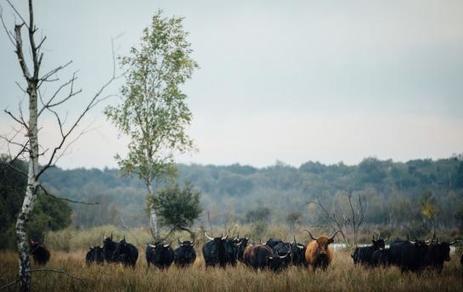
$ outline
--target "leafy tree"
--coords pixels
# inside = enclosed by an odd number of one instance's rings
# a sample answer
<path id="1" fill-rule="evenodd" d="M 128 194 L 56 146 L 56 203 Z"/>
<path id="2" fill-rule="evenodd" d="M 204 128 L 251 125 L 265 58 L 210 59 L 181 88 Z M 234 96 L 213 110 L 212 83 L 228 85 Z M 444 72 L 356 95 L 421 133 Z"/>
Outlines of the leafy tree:
<path id="1" fill-rule="evenodd" d="M 263 207 L 261 206 L 247 212 L 246 216 L 246 220 L 248 223 L 252 223 L 258 221 L 263 222 L 270 221 L 271 211 L 268 207 Z"/>
<path id="2" fill-rule="evenodd" d="M 290 229 L 292 232 L 295 228 L 296 224 L 297 224 L 301 223 L 302 217 L 302 213 L 297 211 L 293 211 L 295 212 L 291 212 L 287 215 L 286 220 L 290 227 Z"/>
<path id="3" fill-rule="evenodd" d="M 159 222 L 161 226 L 167 227 L 172 231 L 188 231 L 194 240 L 194 234 L 190 229 L 194 222 L 199 216 L 202 211 L 200 204 L 200 192 L 194 190 L 191 184 L 187 184 L 182 188 L 177 184 L 167 187 L 158 191 L 157 194 L 156 202 L 150 202 L 150 205 L 155 205 L 158 214 L 160 218 Z M 153 196 L 148 199 L 153 200 Z"/>
<path id="4" fill-rule="evenodd" d="M 192 142 L 186 132 L 186 127 L 190 124 L 192 116 L 186 101 L 187 96 L 183 93 L 180 87 L 190 78 L 197 64 L 190 56 L 191 52 L 190 44 L 187 40 L 187 33 L 183 30 L 182 19 L 177 17 L 167 18 L 162 17 L 160 10 L 153 16 L 151 25 L 143 30 L 141 41 L 138 47 L 132 47 L 129 55 L 120 59 L 122 68 L 127 72 L 125 83 L 121 91 L 123 99 L 121 104 L 107 107 L 105 111 L 107 116 L 122 132 L 130 137 L 129 150 L 126 159 L 116 155 L 117 160 L 122 172 L 126 174 L 135 173 L 145 184 L 148 198 L 154 196 L 152 185 L 155 180 L 173 172 L 173 155 L 175 151 L 184 152 L 192 148 Z M 149 202 L 151 231 L 154 238 L 159 238 L 158 221 L 156 211 L 156 206 L 152 205 L 157 200 L 146 200 Z"/>
<path id="5" fill-rule="evenodd" d="M 420 212 L 425 221 L 431 222 L 432 227 L 434 232 L 435 230 L 435 222 L 436 218 L 439 213 L 439 208 L 435 198 L 433 196 L 431 192 L 425 192 L 422 196 L 420 202 Z"/>
<path id="6" fill-rule="evenodd" d="M 25 163 L 19 160 L 15 162 L 13 168 L 9 164 L 4 158 L 0 158 L 0 248 L 14 248 L 15 242 L 15 225 L 17 215 L 21 207 L 21 203 L 25 195 L 27 180 L 19 171 L 25 171 L 27 167 Z M 71 216 L 72 210 L 65 201 L 47 198 L 43 192 L 39 192 L 36 205 L 31 215 L 30 221 L 27 227 L 28 238 L 36 240 L 42 240 L 46 231 L 51 230 L 58 230 L 69 226 L 71 222 Z"/>

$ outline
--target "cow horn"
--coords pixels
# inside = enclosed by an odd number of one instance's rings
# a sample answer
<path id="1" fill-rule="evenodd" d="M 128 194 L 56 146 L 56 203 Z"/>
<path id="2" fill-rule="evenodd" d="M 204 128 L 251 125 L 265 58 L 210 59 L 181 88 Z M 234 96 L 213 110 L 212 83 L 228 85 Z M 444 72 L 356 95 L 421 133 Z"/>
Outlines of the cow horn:
<path id="1" fill-rule="evenodd" d="M 209 236 L 206 231 L 205 233 L 205 237 L 210 240 L 214 240 L 214 238 Z"/>
<path id="2" fill-rule="evenodd" d="M 178 242 L 178 245 L 182 245 L 182 242 L 178 239 L 177 238 Z"/>
<path id="3" fill-rule="evenodd" d="M 163 247 L 166 248 L 170 246 L 170 244 L 164 244 Z"/>
<path id="4" fill-rule="evenodd" d="M 330 238 L 332 240 L 334 240 L 334 237 L 337 236 L 335 235 L 341 231 L 339 230 L 335 232 Z"/>
<path id="5" fill-rule="evenodd" d="M 222 237 L 222 240 L 226 240 L 228 237 L 228 235 L 224 236 L 226 237 Z"/>
<path id="6" fill-rule="evenodd" d="M 312 240 L 317 240 L 317 238 L 313 237 L 314 236 L 310 233 L 311 232 L 306 229 L 303 230 L 306 231 L 308 233 Z"/>

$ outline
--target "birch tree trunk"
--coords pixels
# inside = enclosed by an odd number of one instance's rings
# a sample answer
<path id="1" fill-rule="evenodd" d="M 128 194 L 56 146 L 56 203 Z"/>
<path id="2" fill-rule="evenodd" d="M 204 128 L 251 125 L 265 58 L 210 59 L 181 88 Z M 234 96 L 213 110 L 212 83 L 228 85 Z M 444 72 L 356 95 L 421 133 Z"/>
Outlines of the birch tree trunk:
<path id="1" fill-rule="evenodd" d="M 39 153 L 38 140 L 37 117 L 37 85 L 33 80 L 28 84 L 29 106 L 29 129 L 28 133 L 30 144 L 28 168 L 28 175 L 26 191 L 21 211 L 18 216 L 16 227 L 17 245 L 19 256 L 19 269 L 20 291 L 31 291 L 31 271 L 30 254 L 28 241 L 28 237 L 26 231 L 27 222 L 34 207 L 37 196 L 38 184 L 36 177 L 38 170 L 38 157 Z"/>
<path id="2" fill-rule="evenodd" d="M 154 194 L 152 189 L 151 182 L 150 183 L 146 183 L 146 185 L 148 192 L 148 196 L 152 198 L 153 198 L 153 200 L 150 205 L 149 207 L 150 217 L 150 225 L 151 233 L 154 239 L 157 240 L 160 238 L 159 228 L 157 215 L 154 204 L 155 204 L 154 199 Z"/>

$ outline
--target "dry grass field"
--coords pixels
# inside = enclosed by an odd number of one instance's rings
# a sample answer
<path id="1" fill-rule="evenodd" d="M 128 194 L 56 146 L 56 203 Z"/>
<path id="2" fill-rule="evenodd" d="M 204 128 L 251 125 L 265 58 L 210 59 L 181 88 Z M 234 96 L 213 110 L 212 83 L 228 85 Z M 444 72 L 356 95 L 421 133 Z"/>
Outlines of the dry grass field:
<path id="1" fill-rule="evenodd" d="M 141 248 L 139 260 L 135 269 L 123 267 L 119 265 L 100 265 L 85 266 L 85 250 L 79 250 L 70 252 L 52 251 L 52 256 L 50 261 L 44 269 L 49 268 L 65 271 L 76 278 L 61 273 L 38 271 L 33 273 L 33 291 L 40 291 L 435 291 L 463 291 L 463 271 L 455 255 L 440 274 L 429 272 L 418 274 L 409 273 L 401 274 L 397 268 L 385 268 L 368 269 L 361 267 L 354 267 L 348 252 L 336 252 L 334 261 L 331 267 L 326 271 L 309 272 L 303 268 L 292 267 L 278 274 L 267 271 L 256 272 L 240 264 L 235 267 L 205 269 L 202 257 L 198 257 L 193 266 L 185 269 L 172 267 L 166 271 L 159 271 L 152 267 L 148 269 L 144 257 L 144 252 Z M 16 278 L 17 260 L 15 252 L 1 252 L 0 257 L 0 287 Z M 6 290 L 14 291 L 16 287 L 12 286 Z"/>

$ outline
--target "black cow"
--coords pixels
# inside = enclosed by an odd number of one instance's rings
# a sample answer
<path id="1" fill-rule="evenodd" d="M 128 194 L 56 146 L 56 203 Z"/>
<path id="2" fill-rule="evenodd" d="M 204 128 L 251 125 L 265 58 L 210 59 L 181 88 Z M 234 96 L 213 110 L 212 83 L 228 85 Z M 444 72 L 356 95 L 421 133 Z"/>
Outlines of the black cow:
<path id="1" fill-rule="evenodd" d="M 148 267 L 152 264 L 157 267 L 161 269 L 165 269 L 169 267 L 173 263 L 174 259 L 174 252 L 171 246 L 162 241 L 159 241 L 153 244 L 147 244 L 146 251 L 146 259 Z"/>
<path id="2" fill-rule="evenodd" d="M 219 265 L 224 268 L 227 264 L 235 265 L 237 261 L 237 247 L 232 239 L 228 239 L 228 236 L 212 238 L 205 233 L 206 238 L 210 240 L 204 244 L 202 249 L 206 267 Z"/>
<path id="3" fill-rule="evenodd" d="M 135 267 L 137 259 L 138 259 L 138 252 L 137 248 L 133 245 L 129 243 L 126 242 L 125 238 L 118 243 L 116 248 L 113 254 L 113 260 L 121 263 L 125 266 L 130 266 Z"/>
<path id="4" fill-rule="evenodd" d="M 194 242 L 188 241 L 184 241 L 182 242 L 178 241 L 179 245 L 175 250 L 174 253 L 174 260 L 175 264 L 181 267 L 185 267 L 192 264 L 195 261 L 196 257 L 196 253 L 194 249 Z"/>
<path id="5" fill-rule="evenodd" d="M 243 258 L 245 264 L 255 269 L 270 269 L 274 271 L 279 271 L 288 266 L 290 262 L 290 258 L 289 253 L 283 256 L 279 256 L 275 254 L 271 248 L 267 245 L 260 245 L 248 246 L 245 251 Z"/>
<path id="6" fill-rule="evenodd" d="M 301 265 L 307 266 L 307 264 L 305 260 L 305 252 L 306 248 L 303 244 L 297 243 L 295 237 L 294 240 L 291 244 L 291 260 L 293 265 L 298 266 L 303 266 Z"/>
<path id="7" fill-rule="evenodd" d="M 370 266 L 374 265 L 373 264 L 372 260 L 372 256 L 375 251 L 380 249 L 384 249 L 385 245 L 384 240 L 380 238 L 376 240 L 373 237 L 372 243 L 374 243 L 370 246 L 360 247 L 356 247 L 352 255 L 351 256 L 355 264 L 360 264 Z"/>
<path id="8" fill-rule="evenodd" d="M 425 268 L 426 264 L 426 258 L 428 251 L 428 245 L 423 241 L 417 241 L 413 242 L 401 240 L 394 240 L 390 245 L 390 260 L 391 264 L 396 265 L 400 268 L 402 272 L 407 271 L 420 271 Z"/>
<path id="9" fill-rule="evenodd" d="M 391 264 L 390 259 L 390 252 L 389 248 L 384 248 L 386 249 L 379 249 L 374 251 L 372 255 L 371 260 L 373 266 L 388 266 Z"/>
<path id="10" fill-rule="evenodd" d="M 271 248 L 272 250 L 273 251 L 275 247 L 276 246 L 281 243 L 283 243 L 283 241 L 279 239 L 270 238 L 265 244 L 267 246 Z"/>
<path id="11" fill-rule="evenodd" d="M 36 241 L 32 240 L 31 241 L 30 245 L 31 247 L 31 251 L 33 258 L 35 264 L 42 265 L 46 265 L 50 258 L 50 253 L 46 247 L 42 244 Z"/>
<path id="12" fill-rule="evenodd" d="M 291 243 L 287 242 L 285 242 L 281 241 L 272 248 L 273 251 L 275 255 L 283 255 L 290 254 L 291 252 Z"/>
<path id="13" fill-rule="evenodd" d="M 428 247 L 427 253 L 425 261 L 425 265 L 430 267 L 440 272 L 442 271 L 443 267 L 445 261 L 450 261 L 450 243 L 446 242 L 441 242 L 439 243 L 437 239 L 436 241 L 432 241 Z"/>
<path id="14" fill-rule="evenodd" d="M 117 262 L 117 260 L 118 259 L 114 258 L 114 252 L 116 251 L 118 244 L 117 242 L 113 241 L 113 238 L 112 233 L 110 237 L 108 237 L 104 238 L 103 243 L 103 248 L 104 258 L 107 263 L 110 263 Z"/>
<path id="15" fill-rule="evenodd" d="M 90 250 L 87 252 L 86 257 L 86 263 L 88 264 L 95 263 L 100 264 L 104 263 L 105 258 L 104 256 L 104 252 L 103 248 L 99 246 L 94 246 L 96 247 L 90 247 Z"/>
<path id="16" fill-rule="evenodd" d="M 237 259 L 242 262 L 243 262 L 243 258 L 244 252 L 248 244 L 249 240 L 249 238 L 245 237 L 239 238 L 239 235 L 238 237 L 234 239 L 234 243 L 237 249 Z"/>

